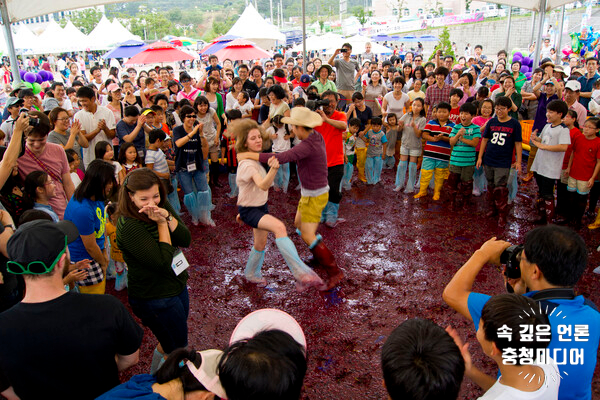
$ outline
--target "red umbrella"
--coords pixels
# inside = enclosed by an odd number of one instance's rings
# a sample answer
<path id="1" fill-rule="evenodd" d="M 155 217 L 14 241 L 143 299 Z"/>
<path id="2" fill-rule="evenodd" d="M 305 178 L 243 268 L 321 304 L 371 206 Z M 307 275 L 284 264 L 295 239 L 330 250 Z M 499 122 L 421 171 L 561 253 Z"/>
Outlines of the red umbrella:
<path id="1" fill-rule="evenodd" d="M 192 60 L 195 58 L 187 53 L 175 48 L 174 46 L 165 42 L 159 41 L 152 44 L 145 50 L 139 53 L 130 59 L 124 64 L 129 65 L 133 65 L 172 62 L 186 60 Z"/>
<path id="2" fill-rule="evenodd" d="M 225 47 L 214 53 L 220 60 L 230 59 L 233 60 L 250 60 L 255 59 L 270 58 L 271 54 L 258 47 L 252 42 L 242 39 L 235 39 L 227 44 Z"/>

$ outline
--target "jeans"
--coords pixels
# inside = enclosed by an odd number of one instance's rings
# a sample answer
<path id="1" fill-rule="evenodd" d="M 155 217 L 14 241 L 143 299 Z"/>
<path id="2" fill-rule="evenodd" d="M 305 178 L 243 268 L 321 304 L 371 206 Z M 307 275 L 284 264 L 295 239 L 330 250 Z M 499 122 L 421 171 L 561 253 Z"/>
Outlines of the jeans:
<path id="1" fill-rule="evenodd" d="M 187 287 L 178 295 L 172 297 L 148 300 L 129 297 L 129 302 L 133 312 L 142 322 L 146 326 L 153 332 L 166 354 L 170 353 L 176 349 L 188 346 L 188 330 L 187 321 L 189 313 L 189 300 Z"/>
<path id="2" fill-rule="evenodd" d="M 194 183 L 197 191 L 202 192 L 208 191 L 208 185 L 206 177 L 206 172 L 197 170 L 193 172 L 183 171 L 177 172 L 177 179 L 181 187 L 185 194 L 194 193 Z"/>

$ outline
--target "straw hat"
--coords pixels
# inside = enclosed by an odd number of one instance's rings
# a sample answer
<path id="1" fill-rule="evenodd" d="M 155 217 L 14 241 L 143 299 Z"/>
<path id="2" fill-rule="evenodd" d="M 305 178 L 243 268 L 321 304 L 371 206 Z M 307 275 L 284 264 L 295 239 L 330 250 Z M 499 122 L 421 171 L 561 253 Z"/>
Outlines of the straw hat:
<path id="1" fill-rule="evenodd" d="M 305 107 L 295 107 L 291 109 L 290 117 L 286 117 L 282 118 L 281 122 L 287 124 L 312 128 L 322 125 L 323 121 L 321 117 L 318 113 L 311 111 Z"/>

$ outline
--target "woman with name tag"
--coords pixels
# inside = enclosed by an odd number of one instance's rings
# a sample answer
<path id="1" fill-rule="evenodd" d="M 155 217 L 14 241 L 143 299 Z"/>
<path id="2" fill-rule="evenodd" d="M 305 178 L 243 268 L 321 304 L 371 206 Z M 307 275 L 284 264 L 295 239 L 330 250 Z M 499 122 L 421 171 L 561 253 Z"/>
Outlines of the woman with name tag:
<path id="1" fill-rule="evenodd" d="M 154 374 L 163 360 L 173 350 L 188 346 L 188 331 L 187 322 L 189 310 L 189 302 L 187 286 L 188 275 L 186 270 L 188 263 L 178 247 L 188 247 L 191 242 L 191 233 L 168 202 L 166 190 L 155 173 L 147 168 L 140 168 L 129 173 L 120 188 L 118 210 L 120 215 L 117 225 L 117 244 L 128 267 L 128 299 L 133 312 L 155 335 L 159 343 L 154 352 L 150 373 Z"/>

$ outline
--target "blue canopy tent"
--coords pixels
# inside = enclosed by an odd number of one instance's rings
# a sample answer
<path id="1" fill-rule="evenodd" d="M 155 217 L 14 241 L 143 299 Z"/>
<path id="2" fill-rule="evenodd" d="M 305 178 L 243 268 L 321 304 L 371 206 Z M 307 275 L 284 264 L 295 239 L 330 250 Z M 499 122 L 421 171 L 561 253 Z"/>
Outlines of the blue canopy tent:
<path id="1" fill-rule="evenodd" d="M 203 49 L 200 53 L 200 55 L 211 55 L 222 49 L 228 45 L 232 41 L 240 37 L 233 35 L 224 35 L 215 39 Z"/>
<path id="2" fill-rule="evenodd" d="M 147 46 L 144 42 L 135 40 L 129 40 L 119 44 L 117 47 L 104 54 L 103 57 L 104 59 L 117 58 L 130 58 L 145 50 Z"/>

